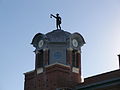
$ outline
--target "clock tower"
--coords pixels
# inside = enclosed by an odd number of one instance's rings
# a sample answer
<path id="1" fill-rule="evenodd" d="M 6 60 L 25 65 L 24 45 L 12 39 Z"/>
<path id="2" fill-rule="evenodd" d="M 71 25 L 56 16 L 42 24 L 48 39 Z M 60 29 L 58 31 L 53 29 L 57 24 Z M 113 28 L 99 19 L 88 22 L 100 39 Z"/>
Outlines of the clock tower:
<path id="1" fill-rule="evenodd" d="M 73 87 L 79 83 L 83 82 L 82 81 L 81 76 L 81 48 L 85 43 L 84 39 L 81 34 L 77 33 L 73 33 L 73 34 L 63 30 L 59 29 L 58 29 L 47 33 L 46 34 L 38 33 L 34 36 L 31 44 L 35 47 L 35 68 L 33 71 L 27 72 L 25 74 L 25 85 L 24 90 L 72 90 Z"/>

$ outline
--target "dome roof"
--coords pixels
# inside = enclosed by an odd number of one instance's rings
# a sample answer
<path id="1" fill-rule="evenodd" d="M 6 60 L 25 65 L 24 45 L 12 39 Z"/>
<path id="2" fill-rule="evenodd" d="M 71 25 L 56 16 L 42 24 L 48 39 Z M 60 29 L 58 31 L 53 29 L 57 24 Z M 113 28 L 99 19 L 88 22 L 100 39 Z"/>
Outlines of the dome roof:
<path id="1" fill-rule="evenodd" d="M 85 43 L 84 39 L 81 34 L 77 33 L 74 33 L 72 34 L 66 31 L 62 30 L 54 30 L 45 34 L 39 33 L 36 34 L 32 40 L 32 43 L 31 43 L 34 47 L 38 48 L 38 44 L 40 40 L 43 40 L 44 42 L 44 47 L 41 48 L 47 47 L 46 46 L 50 43 L 59 43 L 57 44 L 62 43 L 69 43 L 66 45 L 70 45 L 73 46 L 71 44 L 73 43 L 71 43 L 73 39 L 76 39 L 78 42 L 80 47 L 84 45 Z"/>
<path id="2" fill-rule="evenodd" d="M 72 34 L 63 30 L 53 30 L 53 31 L 46 34 L 47 37 L 49 42 L 66 42 L 66 41 L 70 36 Z"/>

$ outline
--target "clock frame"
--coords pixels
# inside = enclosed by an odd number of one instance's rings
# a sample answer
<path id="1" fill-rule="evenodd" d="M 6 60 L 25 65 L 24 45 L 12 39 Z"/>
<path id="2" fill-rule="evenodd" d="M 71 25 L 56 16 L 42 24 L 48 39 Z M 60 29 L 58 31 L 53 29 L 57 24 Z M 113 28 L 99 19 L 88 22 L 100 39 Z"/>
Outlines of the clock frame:
<path id="1" fill-rule="evenodd" d="M 74 47 L 78 47 L 78 41 L 75 39 L 72 40 L 72 44 Z"/>
<path id="2" fill-rule="evenodd" d="M 38 43 L 38 47 L 40 48 L 43 47 L 44 43 L 43 39 L 42 41 L 41 39 Z"/>

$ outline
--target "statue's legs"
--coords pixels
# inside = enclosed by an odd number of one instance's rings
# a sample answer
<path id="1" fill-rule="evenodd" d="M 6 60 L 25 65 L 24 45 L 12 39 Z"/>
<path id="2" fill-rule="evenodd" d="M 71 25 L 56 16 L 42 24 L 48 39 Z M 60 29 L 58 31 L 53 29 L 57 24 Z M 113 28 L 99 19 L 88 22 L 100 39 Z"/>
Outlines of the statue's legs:
<path id="1" fill-rule="evenodd" d="M 60 23 L 59 25 L 58 25 L 61 30 L 61 28 Z"/>
<path id="2" fill-rule="evenodd" d="M 56 21 L 56 27 L 58 30 L 58 23 Z"/>
<path id="3" fill-rule="evenodd" d="M 61 26 L 60 26 L 59 22 L 56 23 L 56 28 L 59 29 L 57 28 L 61 29 Z"/>
<path id="4" fill-rule="evenodd" d="M 57 30 L 58 29 L 58 25 L 56 25 Z"/>

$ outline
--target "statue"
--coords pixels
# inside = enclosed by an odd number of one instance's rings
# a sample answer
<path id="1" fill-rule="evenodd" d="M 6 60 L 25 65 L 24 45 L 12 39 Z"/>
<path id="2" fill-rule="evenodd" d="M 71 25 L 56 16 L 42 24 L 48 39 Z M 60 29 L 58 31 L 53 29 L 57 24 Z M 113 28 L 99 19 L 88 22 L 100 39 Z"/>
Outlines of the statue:
<path id="1" fill-rule="evenodd" d="M 61 21 L 61 16 L 60 18 L 59 14 L 55 14 L 57 15 L 55 17 L 52 13 L 50 16 L 50 18 L 54 17 L 56 20 L 56 26 L 58 30 L 58 26 L 60 30 L 61 29 L 61 25 L 60 27 Z"/>

